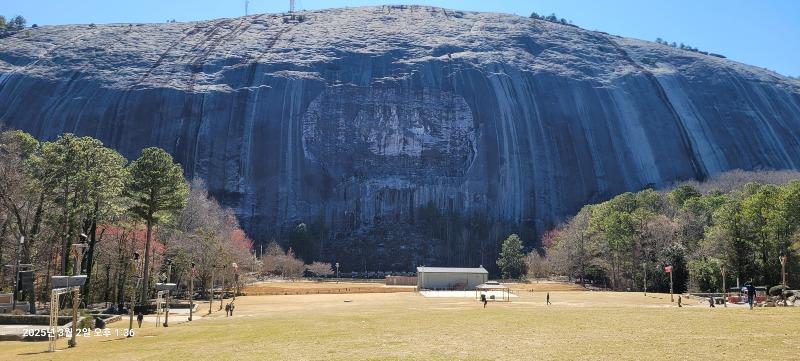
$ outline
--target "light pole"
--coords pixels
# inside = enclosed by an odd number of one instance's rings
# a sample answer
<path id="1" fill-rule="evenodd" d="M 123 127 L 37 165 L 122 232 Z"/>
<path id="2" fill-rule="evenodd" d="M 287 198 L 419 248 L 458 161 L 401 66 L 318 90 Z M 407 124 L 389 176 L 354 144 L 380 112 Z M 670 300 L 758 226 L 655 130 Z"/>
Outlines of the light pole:
<path id="1" fill-rule="evenodd" d="M 75 264 L 73 270 L 73 276 L 78 276 L 81 272 L 81 263 L 83 254 L 88 246 L 84 241 L 88 238 L 85 234 L 81 234 L 81 243 L 76 244 L 72 244 L 72 254 L 75 258 Z M 72 331 L 71 338 L 68 342 L 68 346 L 71 348 L 76 346 L 76 340 L 79 300 L 79 289 L 72 291 L 73 297 L 72 304 L 73 302 L 73 314 L 71 327 Z"/>
<path id="2" fill-rule="evenodd" d="M 785 265 L 787 261 L 787 256 L 782 254 L 779 258 L 781 266 L 782 283 L 781 298 L 782 298 L 784 302 L 784 306 L 786 306 L 786 300 L 785 293 L 787 285 L 786 284 L 785 269 Z"/>
<path id="3" fill-rule="evenodd" d="M 111 265 L 107 263 L 106 268 L 106 284 L 104 292 L 105 303 L 105 307 L 108 308 L 110 295 L 109 291 L 110 285 L 110 273 Z"/>
<path id="4" fill-rule="evenodd" d="M 643 262 L 643 282 L 644 296 L 648 295 L 647 294 L 647 278 L 646 267 L 646 263 Z"/>
<path id="5" fill-rule="evenodd" d="M 190 312 L 188 320 L 192 322 L 193 310 L 193 301 L 194 289 L 193 284 L 194 278 L 196 273 L 195 264 L 194 262 L 191 262 L 190 279 L 190 288 L 189 292 L 190 304 Z"/>
<path id="6" fill-rule="evenodd" d="M 781 266 L 782 281 L 782 285 L 785 290 L 786 287 L 785 269 L 785 265 L 787 261 L 787 257 L 785 255 L 781 255 L 779 258 Z"/>
<path id="7" fill-rule="evenodd" d="M 234 262 L 233 261 L 232 266 L 232 267 L 234 271 L 234 290 L 232 302 L 233 300 L 234 302 L 238 293 L 239 281 L 238 264 Z"/>
<path id="8" fill-rule="evenodd" d="M 209 309 L 208 313 L 209 315 L 212 313 L 213 299 L 214 277 L 214 271 L 216 267 L 216 265 L 212 265 L 211 268 L 212 268 L 211 275 L 211 282 L 209 290 Z"/>
<path id="9" fill-rule="evenodd" d="M 18 296 L 19 290 L 19 276 L 20 260 L 23 246 L 25 238 L 24 236 L 20 236 L 17 252 L 17 256 L 14 269 L 15 274 L 14 287 L 14 291 L 12 297 L 12 313 L 16 308 L 16 301 Z"/>
<path id="10" fill-rule="evenodd" d="M 725 265 L 721 266 L 722 285 L 723 291 L 723 303 L 724 307 L 727 307 L 727 295 L 725 271 Z"/>
<path id="11" fill-rule="evenodd" d="M 223 264 L 222 267 L 222 275 L 221 294 L 220 301 L 219 310 L 222 310 L 224 301 L 225 289 L 225 275 L 227 264 Z"/>
<path id="12" fill-rule="evenodd" d="M 131 293 L 131 301 L 129 309 L 129 328 L 127 338 L 132 337 L 133 333 L 132 327 L 136 300 L 137 291 L 141 281 L 141 279 L 139 276 L 139 261 L 140 255 L 138 252 L 134 252 L 133 264 L 134 272 L 135 283 L 134 292 Z"/>
<path id="13" fill-rule="evenodd" d="M 170 307 L 171 296 L 171 292 L 168 288 L 167 291 L 167 298 L 166 305 L 165 320 L 163 325 L 164 327 L 168 327 L 168 319 Z M 171 279 L 171 273 L 172 261 L 169 257 L 166 261 L 167 265 L 167 284 L 169 284 Z"/>

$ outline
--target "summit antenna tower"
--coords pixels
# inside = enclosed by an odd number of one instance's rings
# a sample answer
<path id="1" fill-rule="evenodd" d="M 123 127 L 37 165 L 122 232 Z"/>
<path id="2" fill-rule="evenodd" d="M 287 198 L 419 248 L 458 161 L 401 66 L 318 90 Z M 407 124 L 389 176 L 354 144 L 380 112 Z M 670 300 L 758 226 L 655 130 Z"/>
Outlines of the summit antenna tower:
<path id="1" fill-rule="evenodd" d="M 245 16 L 249 15 L 249 0 L 245 0 Z"/>
<path id="2" fill-rule="evenodd" d="M 290 13 L 294 13 L 295 11 L 295 0 L 290 0 L 289 3 L 289 11 Z"/>

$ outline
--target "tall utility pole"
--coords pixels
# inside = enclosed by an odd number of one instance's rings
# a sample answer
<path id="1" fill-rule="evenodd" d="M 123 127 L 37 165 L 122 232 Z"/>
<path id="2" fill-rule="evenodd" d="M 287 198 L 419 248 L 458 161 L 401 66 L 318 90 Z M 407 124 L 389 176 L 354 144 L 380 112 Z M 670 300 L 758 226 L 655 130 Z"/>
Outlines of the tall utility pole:
<path id="1" fill-rule="evenodd" d="M 295 0 L 291 0 L 289 1 L 290 5 L 289 12 L 292 13 L 296 12 L 295 11 Z"/>
<path id="2" fill-rule="evenodd" d="M 249 15 L 248 14 L 249 0 L 245 0 L 245 16 Z"/>

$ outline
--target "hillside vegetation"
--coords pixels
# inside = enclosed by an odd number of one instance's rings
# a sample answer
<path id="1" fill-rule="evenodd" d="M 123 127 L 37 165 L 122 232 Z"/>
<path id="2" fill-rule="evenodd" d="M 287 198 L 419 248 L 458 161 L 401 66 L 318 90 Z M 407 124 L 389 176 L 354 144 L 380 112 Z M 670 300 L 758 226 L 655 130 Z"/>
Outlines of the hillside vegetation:
<path id="1" fill-rule="evenodd" d="M 751 280 L 760 285 L 778 285 L 781 281 L 780 255 L 787 256 L 786 270 L 790 287 L 800 281 L 797 271 L 800 259 L 797 252 L 800 247 L 800 173 L 788 171 L 776 172 L 749 172 L 736 171 L 723 174 L 704 183 L 694 182 L 683 183 L 668 191 L 660 192 L 649 189 L 634 193 L 624 193 L 606 202 L 586 206 L 571 220 L 545 235 L 543 242 L 546 249 L 547 260 L 555 272 L 577 278 L 606 284 L 615 290 L 642 289 L 645 269 L 648 275 L 648 289 L 669 290 L 669 275 L 664 272 L 663 266 L 674 265 L 675 290 L 721 291 L 722 269 L 726 270 L 727 285 L 731 286 Z"/>

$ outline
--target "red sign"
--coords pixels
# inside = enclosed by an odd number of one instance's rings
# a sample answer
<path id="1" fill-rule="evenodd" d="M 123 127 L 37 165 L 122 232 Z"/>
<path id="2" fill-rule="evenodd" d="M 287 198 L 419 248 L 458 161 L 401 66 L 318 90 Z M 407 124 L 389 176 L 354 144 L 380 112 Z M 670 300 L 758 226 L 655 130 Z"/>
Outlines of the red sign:
<path id="1" fill-rule="evenodd" d="M 664 269 L 666 273 L 672 273 L 672 268 L 673 270 L 672 266 L 665 266 Z"/>

